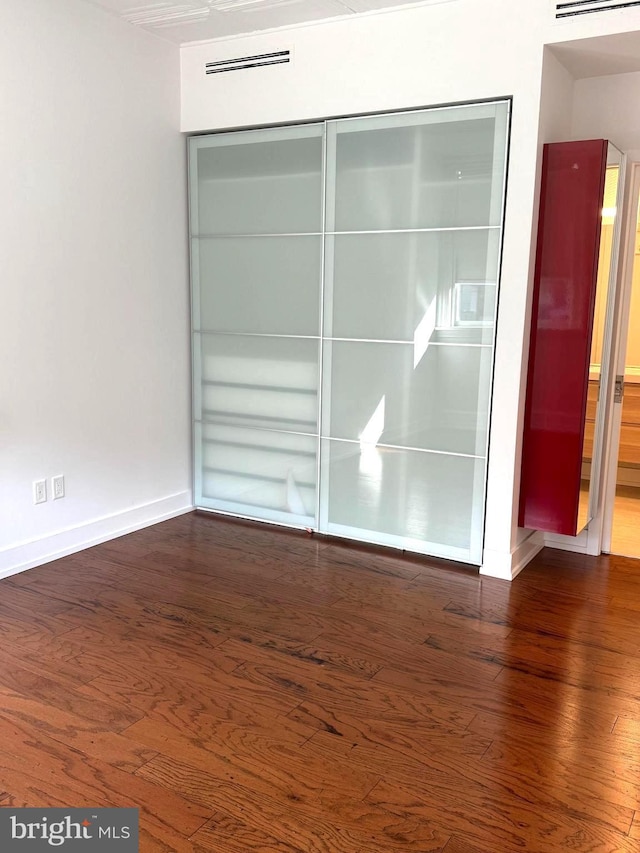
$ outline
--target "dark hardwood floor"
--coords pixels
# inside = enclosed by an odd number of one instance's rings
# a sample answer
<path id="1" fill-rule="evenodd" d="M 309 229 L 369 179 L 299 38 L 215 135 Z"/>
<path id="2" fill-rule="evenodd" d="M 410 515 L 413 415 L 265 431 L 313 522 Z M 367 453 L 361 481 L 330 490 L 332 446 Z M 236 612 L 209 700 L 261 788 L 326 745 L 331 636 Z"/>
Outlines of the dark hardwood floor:
<path id="1" fill-rule="evenodd" d="M 553 851 L 640 852 L 640 563 L 622 558 L 588 558 L 545 550 L 511 585 L 436 561 L 407 558 L 298 533 L 192 513 L 0 582 L 0 806 L 139 806 L 142 850 L 284 853 L 549 853 Z"/>

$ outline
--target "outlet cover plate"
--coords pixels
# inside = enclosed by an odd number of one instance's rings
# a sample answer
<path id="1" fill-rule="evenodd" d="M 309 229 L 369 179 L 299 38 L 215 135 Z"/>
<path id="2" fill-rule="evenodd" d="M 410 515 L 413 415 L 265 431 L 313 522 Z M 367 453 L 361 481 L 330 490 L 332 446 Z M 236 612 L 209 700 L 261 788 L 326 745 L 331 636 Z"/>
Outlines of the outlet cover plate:
<path id="1" fill-rule="evenodd" d="M 46 480 L 39 480 L 33 482 L 33 494 L 34 504 L 38 504 L 43 503 L 47 501 L 47 495 Z"/>
<path id="2" fill-rule="evenodd" d="M 65 497 L 65 492 L 64 475 L 59 475 L 52 477 L 52 491 L 53 499 L 56 500 Z"/>

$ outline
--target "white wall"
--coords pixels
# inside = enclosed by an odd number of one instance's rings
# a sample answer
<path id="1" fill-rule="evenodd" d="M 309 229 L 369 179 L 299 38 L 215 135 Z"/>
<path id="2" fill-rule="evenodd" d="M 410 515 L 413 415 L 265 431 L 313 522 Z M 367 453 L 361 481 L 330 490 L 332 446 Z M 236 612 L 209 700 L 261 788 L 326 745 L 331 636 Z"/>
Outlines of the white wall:
<path id="1" fill-rule="evenodd" d="M 608 35 L 614 35 L 620 33 L 640 31 L 640 9 L 627 8 L 574 16 L 556 20 L 553 5 L 553 0 L 551 0 L 546 18 L 547 25 L 545 31 L 544 40 L 546 44 L 551 44 L 569 41 L 598 38 Z M 536 2 L 540 5 L 547 5 L 537 0 L 526 0 L 526 2 Z"/>
<path id="2" fill-rule="evenodd" d="M 556 57 L 550 49 L 544 49 L 540 111 L 539 136 L 539 147 L 546 143 L 569 141 L 572 137 L 572 116 L 575 82 L 572 76 Z"/>
<path id="3" fill-rule="evenodd" d="M 405 8 L 228 39 L 184 46 L 182 50 L 182 129 L 191 132 L 294 121 L 478 99 L 518 93 L 536 98 L 539 84 L 544 18 L 532 16 L 526 28 L 514 13 L 512 0 L 458 0 L 444 4 Z M 294 50 L 291 64 L 225 74 L 205 75 L 205 62 L 256 54 L 286 48 Z M 527 0 L 535 7 L 539 0 Z"/>
<path id="4" fill-rule="evenodd" d="M 607 138 L 624 152 L 631 155 L 632 159 L 639 160 L 640 148 L 640 72 L 588 78 L 576 81 L 572 120 L 572 133 L 574 138 Z"/>
<path id="5" fill-rule="evenodd" d="M 538 151 L 533 218 L 532 250 L 530 261 L 532 266 L 535 262 L 535 249 L 537 241 L 537 227 L 539 208 L 540 184 L 540 175 L 542 162 L 542 148 L 545 143 L 571 140 L 571 122 L 574 88 L 574 78 L 550 51 L 545 48 L 543 57 L 538 134 Z M 528 370 L 528 355 L 531 320 L 531 293 L 526 308 L 524 323 L 524 342 L 520 392 L 520 424 L 524 417 L 524 411 Z M 543 535 L 519 527 L 516 540 L 521 553 L 519 568 L 546 543 Z M 520 495 L 520 468 L 516 472 L 514 494 L 514 503 L 519 506 Z M 520 429 L 517 436 L 517 448 L 516 457 L 521 459 L 523 431 Z"/>
<path id="6" fill-rule="evenodd" d="M 184 143 L 179 132 L 179 50 L 79 0 L 3 0 L 0 33 L 0 235 L 0 576 L 182 510 L 190 505 L 189 375 Z M 66 479 L 66 498 L 34 507 L 31 481 L 62 473 Z"/>
<path id="7" fill-rule="evenodd" d="M 522 421 L 520 402 L 528 293 L 532 270 L 530 264 L 538 150 L 538 127 L 543 36 L 547 9 L 536 0 L 530 1 L 526 27 L 521 15 L 513 15 L 513 0 L 458 0 L 449 4 L 424 6 L 182 47 L 182 129 L 188 132 L 260 125 L 382 110 L 424 106 L 513 95 L 513 109 L 504 252 L 498 327 L 488 483 L 484 572 L 508 578 L 527 553 L 526 548 L 518 554 L 517 505 L 520 436 Z M 204 65 L 209 61 L 272 51 L 284 48 L 293 49 L 294 63 L 251 71 L 205 76 Z"/>

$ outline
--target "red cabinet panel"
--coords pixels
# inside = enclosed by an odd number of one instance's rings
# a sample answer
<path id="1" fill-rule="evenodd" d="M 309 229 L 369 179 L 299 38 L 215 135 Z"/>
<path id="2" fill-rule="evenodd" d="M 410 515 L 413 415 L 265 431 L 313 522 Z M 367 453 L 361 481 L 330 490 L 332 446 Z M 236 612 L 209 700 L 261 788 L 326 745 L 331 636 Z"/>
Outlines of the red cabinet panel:
<path id="1" fill-rule="evenodd" d="M 575 536 L 577 524 L 590 357 L 601 227 L 601 217 L 607 156 L 607 142 L 602 140 L 547 144 L 544 150 L 524 432 L 519 523 L 524 527 Z"/>

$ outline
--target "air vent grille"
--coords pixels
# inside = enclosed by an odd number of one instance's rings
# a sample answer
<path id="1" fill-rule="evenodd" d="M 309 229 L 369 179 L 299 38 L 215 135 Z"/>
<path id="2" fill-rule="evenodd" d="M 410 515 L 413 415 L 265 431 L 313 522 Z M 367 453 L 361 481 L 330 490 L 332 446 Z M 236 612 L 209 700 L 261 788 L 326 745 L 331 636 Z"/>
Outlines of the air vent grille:
<path id="1" fill-rule="evenodd" d="M 178 24 L 191 23 L 207 19 L 210 14 L 210 9 L 206 2 L 191 2 L 179 4 L 156 3 L 147 7 L 137 7 L 124 11 L 121 16 L 127 22 L 137 26 L 156 27 L 160 28 Z"/>
<path id="2" fill-rule="evenodd" d="M 291 50 L 283 50 L 262 54 L 222 60 L 206 63 L 204 72 L 208 75 L 259 67 L 289 63 L 291 60 Z"/>
<path id="3" fill-rule="evenodd" d="M 556 18 L 558 19 L 600 12 L 609 11 L 621 10 L 635 7 L 640 8 L 640 0 L 566 0 L 556 4 Z"/>

